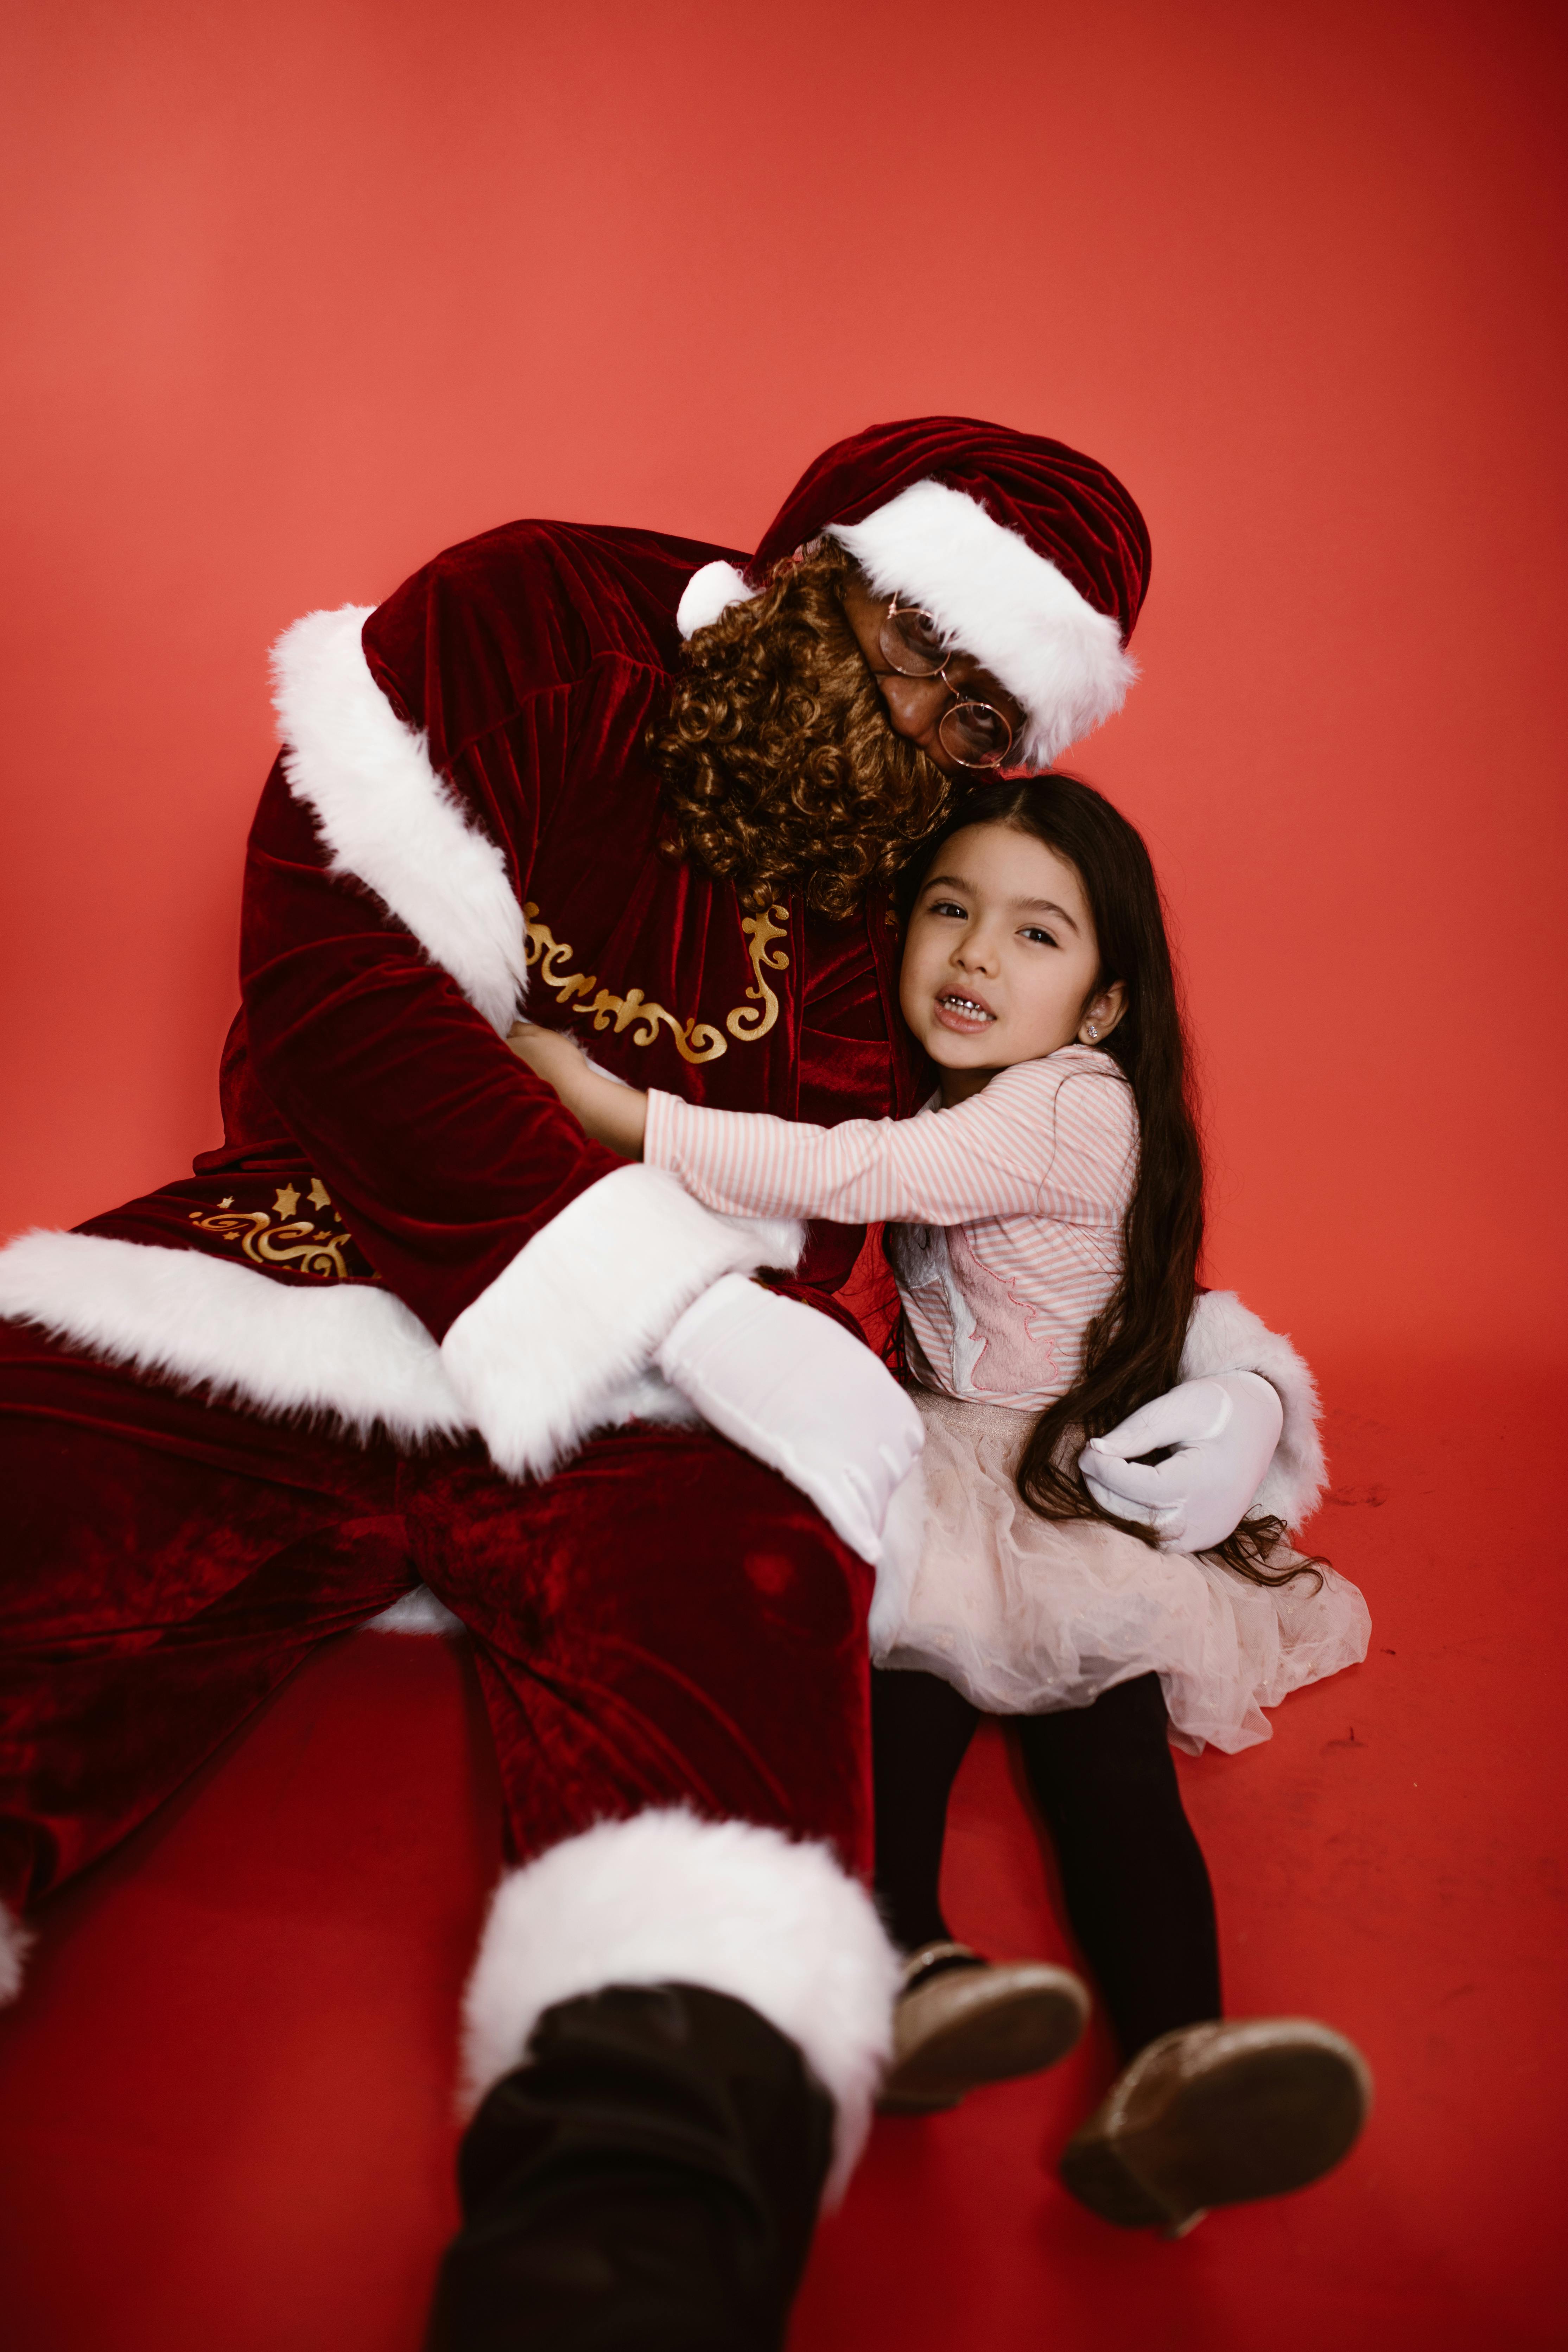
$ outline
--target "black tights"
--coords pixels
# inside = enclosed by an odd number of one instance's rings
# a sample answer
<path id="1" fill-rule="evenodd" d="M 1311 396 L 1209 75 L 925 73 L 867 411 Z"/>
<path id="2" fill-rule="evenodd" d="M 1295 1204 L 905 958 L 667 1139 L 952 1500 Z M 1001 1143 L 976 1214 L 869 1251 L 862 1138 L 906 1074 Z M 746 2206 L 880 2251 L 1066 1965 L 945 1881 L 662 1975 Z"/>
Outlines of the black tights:
<path id="1" fill-rule="evenodd" d="M 1125 2059 L 1167 2030 L 1218 2016 L 1221 2001 L 1214 1900 L 1203 1854 L 1183 1809 L 1158 1676 L 1151 1674 L 1117 1685 L 1087 1708 L 1011 1718 L 1029 1787 L 1053 1838 L 1069 1920 L 1103 2000 Z M 949 1795 L 980 1715 L 950 1684 L 921 1673 L 879 1670 L 872 1674 L 878 1895 L 895 1941 L 907 1949 L 950 1936 L 940 1905 L 939 1882 Z"/>

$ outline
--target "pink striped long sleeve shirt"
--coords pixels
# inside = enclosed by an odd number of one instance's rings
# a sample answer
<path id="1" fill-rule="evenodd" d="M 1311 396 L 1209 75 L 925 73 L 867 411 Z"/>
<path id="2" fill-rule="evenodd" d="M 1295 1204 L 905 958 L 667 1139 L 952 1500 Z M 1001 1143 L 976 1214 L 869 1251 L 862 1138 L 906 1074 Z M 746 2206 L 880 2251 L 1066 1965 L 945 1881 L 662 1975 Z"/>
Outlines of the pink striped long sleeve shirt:
<path id="1" fill-rule="evenodd" d="M 950 1109 L 929 1108 L 907 1121 L 851 1121 L 829 1129 L 691 1105 L 658 1092 L 649 1094 L 644 1159 L 676 1173 L 694 1197 L 728 1214 L 812 1216 L 846 1223 L 885 1219 L 894 1229 L 891 1250 L 917 1377 L 949 1394 L 1025 1409 L 1042 1407 L 1065 1392 L 1077 1376 L 1085 1328 L 1109 1300 L 1121 1272 L 1123 1222 L 1136 1176 L 1139 1130 L 1131 1087 L 1107 1054 L 1076 1045 L 999 1072 L 978 1095 Z"/>

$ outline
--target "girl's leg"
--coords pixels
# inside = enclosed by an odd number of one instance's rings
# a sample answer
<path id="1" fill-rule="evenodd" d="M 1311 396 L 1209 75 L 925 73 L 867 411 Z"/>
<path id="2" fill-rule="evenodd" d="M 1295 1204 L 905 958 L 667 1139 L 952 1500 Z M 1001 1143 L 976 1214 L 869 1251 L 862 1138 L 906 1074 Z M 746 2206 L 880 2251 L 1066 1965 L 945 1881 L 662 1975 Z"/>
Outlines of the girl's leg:
<path id="1" fill-rule="evenodd" d="M 977 1712 L 954 1687 L 936 1676 L 911 1671 L 872 1672 L 872 1742 L 876 1852 L 875 1884 L 879 1901 L 895 1943 L 907 1951 L 952 1939 L 940 1901 L 940 1879 L 948 1804 L 954 1780 L 979 1719 Z"/>
<path id="2" fill-rule="evenodd" d="M 1150 2042 L 1174 2028 L 1218 2017 L 1221 1996 L 1214 1899 L 1204 1857 L 1184 1812 L 1167 1736 L 1167 1717 L 1158 1676 L 1150 1674 L 1113 1687 L 1089 1707 L 1018 1719 L 1017 1729 L 1026 1777 L 1055 1842 L 1068 1916 L 1100 1990 L 1123 2056 L 1130 2058 Z"/>
<path id="3" fill-rule="evenodd" d="M 1353 2146 L 1368 2109 L 1371 2080 L 1357 2051 L 1331 2028 L 1300 2017 L 1222 2021 L 1214 1905 L 1205 1865 L 1182 1807 L 1158 1680 L 1152 1674 L 1115 1687 L 1088 1709 L 1023 1720 L 1019 1728 L 1026 1773 L 1056 1840 L 1068 1913 L 1100 1985 L 1127 2064 L 1098 2110 L 1070 2140 L 1058 2167 L 1064 2185 L 1082 2202 L 1111 2222 L 1181 2234 L 1212 2207 L 1289 2192 L 1321 2177 Z"/>
<path id="4" fill-rule="evenodd" d="M 871 1674 L 877 1894 L 894 1939 L 910 1957 L 894 2021 L 894 2063 L 882 2088 L 883 2109 L 914 2114 L 951 2105 L 976 2084 L 1041 2070 L 1063 2055 L 1078 2038 L 1089 2008 L 1084 1988 L 1068 1971 L 1034 1959 L 991 1964 L 952 1939 L 939 1895 L 947 1807 L 954 1780 L 979 1718 L 974 1707 L 945 1681 L 919 1672 L 887 1670 Z"/>

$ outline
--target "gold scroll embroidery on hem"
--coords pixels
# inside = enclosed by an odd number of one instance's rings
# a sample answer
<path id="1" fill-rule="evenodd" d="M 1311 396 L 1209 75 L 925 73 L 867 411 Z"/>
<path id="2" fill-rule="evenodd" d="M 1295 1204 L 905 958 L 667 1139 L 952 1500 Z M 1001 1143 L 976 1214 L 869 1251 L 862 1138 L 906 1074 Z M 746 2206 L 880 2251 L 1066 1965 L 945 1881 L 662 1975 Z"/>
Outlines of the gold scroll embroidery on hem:
<path id="1" fill-rule="evenodd" d="M 291 1265 L 300 1273 L 323 1278 L 350 1279 L 352 1275 L 342 1255 L 350 1238 L 333 1210 L 333 1227 L 318 1226 L 297 1214 L 300 1195 L 297 1187 L 287 1183 L 277 1189 L 273 1211 L 234 1211 L 230 1195 L 210 1214 L 191 1211 L 187 1218 L 197 1229 L 238 1244 L 243 1255 L 257 1265 Z M 317 1209 L 331 1207 L 331 1198 L 319 1176 L 313 1176 L 306 1198 Z"/>
<path id="2" fill-rule="evenodd" d="M 527 961 L 562 1005 L 590 1018 L 595 1032 L 632 1030 L 631 1043 L 641 1047 L 651 1045 L 667 1026 L 679 1057 L 692 1065 L 716 1060 L 728 1051 L 729 1037 L 694 1014 L 683 1022 L 635 986 L 621 995 L 599 987 L 596 975 L 566 971 L 575 950 L 558 940 L 540 919 L 537 903 L 524 903 Z M 788 908 L 776 905 L 768 911 L 742 919 L 754 984 L 746 990 L 747 1003 L 731 1009 L 724 1017 L 724 1028 L 738 1043 L 752 1043 L 768 1034 L 778 1018 L 779 1003 L 765 973 L 788 969 L 788 955 L 773 943 L 787 934 Z"/>

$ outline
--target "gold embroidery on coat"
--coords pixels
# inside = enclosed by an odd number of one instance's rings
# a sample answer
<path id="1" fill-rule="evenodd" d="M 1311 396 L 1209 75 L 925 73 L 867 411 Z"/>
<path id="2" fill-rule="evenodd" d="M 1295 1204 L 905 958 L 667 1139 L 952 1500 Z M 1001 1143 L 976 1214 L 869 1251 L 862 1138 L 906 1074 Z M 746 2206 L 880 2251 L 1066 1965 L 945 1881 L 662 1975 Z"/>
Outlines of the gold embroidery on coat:
<path id="1" fill-rule="evenodd" d="M 773 950 L 772 942 L 786 934 L 788 909 L 776 906 L 766 912 L 742 919 L 742 929 L 750 939 L 749 955 L 756 982 L 745 993 L 762 1009 L 734 1008 L 726 1015 L 726 1027 L 740 1042 L 754 1042 L 770 1032 L 778 1016 L 778 1000 L 764 977 L 765 969 L 787 970 L 789 957 L 781 950 Z"/>
<path id="2" fill-rule="evenodd" d="M 342 1253 L 349 1239 L 334 1212 L 334 1228 L 319 1227 L 296 1214 L 300 1196 L 297 1187 L 287 1183 L 276 1190 L 273 1213 L 233 1211 L 231 1195 L 225 1198 L 216 1213 L 189 1213 L 188 1221 L 201 1230 L 238 1244 L 244 1255 L 258 1265 L 293 1265 L 303 1274 L 331 1278 L 351 1278 Z M 317 1208 L 331 1207 L 330 1196 L 318 1175 L 313 1177 L 306 1198 Z"/>
<path id="3" fill-rule="evenodd" d="M 728 1051 L 728 1040 L 717 1028 L 692 1016 L 683 1022 L 634 986 L 622 996 L 598 986 L 597 976 L 567 971 L 575 951 L 569 944 L 559 942 L 540 918 L 538 905 L 531 901 L 524 905 L 528 964 L 554 993 L 557 1003 L 590 1018 L 600 1034 L 612 1027 L 617 1034 L 633 1025 L 631 1043 L 641 1047 L 651 1045 L 666 1025 L 682 1059 L 695 1065 L 719 1058 Z M 772 944 L 787 934 L 788 909 L 776 906 L 766 912 L 743 919 L 742 927 L 748 939 L 753 984 L 745 991 L 748 1002 L 729 1011 L 724 1026 L 739 1043 L 755 1042 L 769 1034 L 778 1017 L 779 1003 L 765 972 L 788 969 L 788 956 Z"/>

